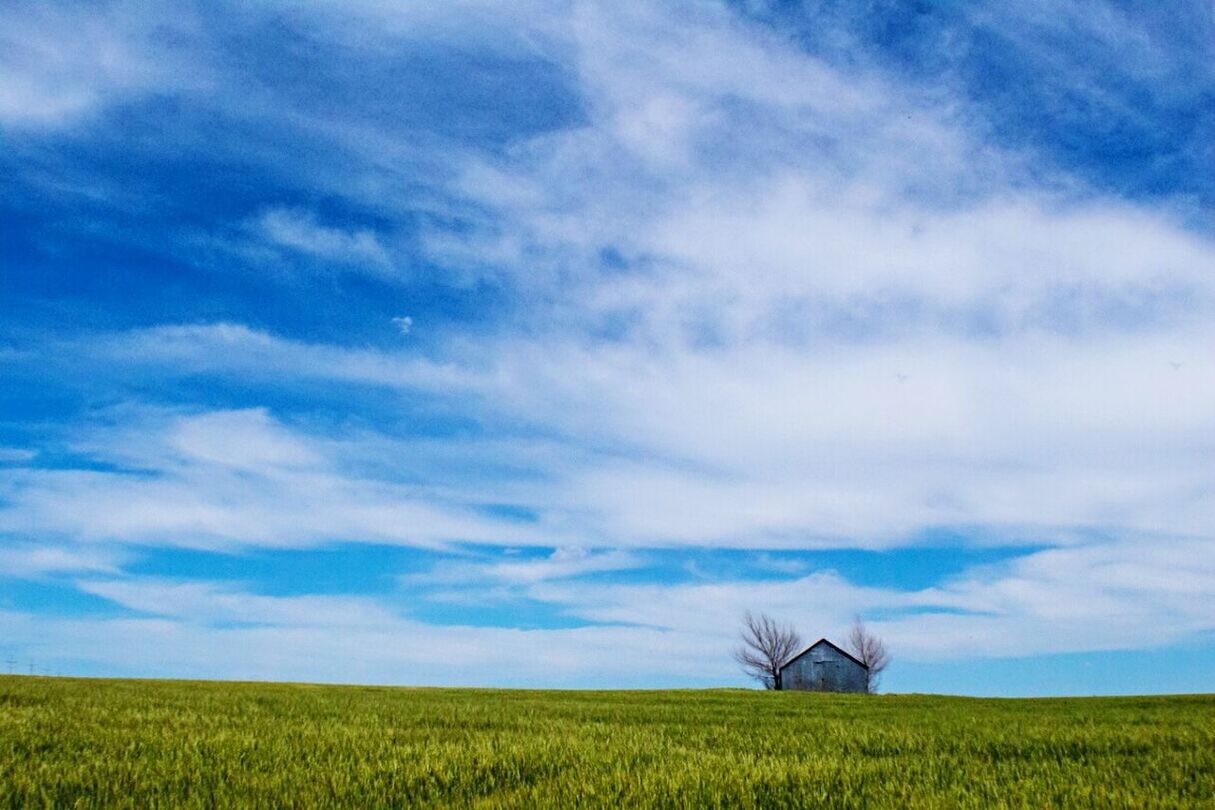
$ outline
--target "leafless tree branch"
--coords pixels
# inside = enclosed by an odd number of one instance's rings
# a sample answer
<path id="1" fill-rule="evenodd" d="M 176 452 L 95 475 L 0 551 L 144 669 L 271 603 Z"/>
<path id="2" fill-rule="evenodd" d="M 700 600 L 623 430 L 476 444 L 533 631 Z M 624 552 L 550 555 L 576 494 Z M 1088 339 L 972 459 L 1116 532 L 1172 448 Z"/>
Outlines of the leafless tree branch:
<path id="1" fill-rule="evenodd" d="M 867 674 L 867 689 L 869 693 L 877 693 L 881 675 L 890 662 L 891 658 L 882 640 L 867 629 L 859 616 L 855 616 L 847 644 L 849 652 L 868 667 Z"/>
<path id="2" fill-rule="evenodd" d="M 800 636 L 792 626 L 780 624 L 764 613 L 754 617 L 749 610 L 743 616 L 743 628 L 740 634 L 742 643 L 734 652 L 734 658 L 748 675 L 758 680 L 768 689 L 780 689 L 779 669 L 799 651 L 801 644 Z"/>

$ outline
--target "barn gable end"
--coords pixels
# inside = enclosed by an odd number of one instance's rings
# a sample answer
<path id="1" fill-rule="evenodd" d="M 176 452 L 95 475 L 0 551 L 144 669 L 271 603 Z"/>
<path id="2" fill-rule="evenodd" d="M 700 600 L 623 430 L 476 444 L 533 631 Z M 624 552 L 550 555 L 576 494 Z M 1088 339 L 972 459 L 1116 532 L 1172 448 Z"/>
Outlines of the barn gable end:
<path id="1" fill-rule="evenodd" d="M 868 691 L 868 674 L 866 665 L 847 652 L 828 640 L 823 638 L 808 647 L 785 664 L 780 670 L 781 690 L 792 690 L 843 692 L 858 692 L 863 693 Z"/>

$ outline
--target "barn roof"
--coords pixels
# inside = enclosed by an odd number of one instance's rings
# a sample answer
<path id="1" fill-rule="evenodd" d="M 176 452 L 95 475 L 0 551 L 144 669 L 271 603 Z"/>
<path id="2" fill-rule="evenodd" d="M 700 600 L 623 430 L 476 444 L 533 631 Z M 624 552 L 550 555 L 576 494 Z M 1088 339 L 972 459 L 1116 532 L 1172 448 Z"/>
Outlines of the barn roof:
<path id="1" fill-rule="evenodd" d="M 869 669 L 867 665 L 845 650 L 825 638 L 821 638 L 807 647 L 799 653 L 791 658 L 779 668 L 782 670 L 818 646 L 825 644 L 829 646 L 864 669 Z"/>

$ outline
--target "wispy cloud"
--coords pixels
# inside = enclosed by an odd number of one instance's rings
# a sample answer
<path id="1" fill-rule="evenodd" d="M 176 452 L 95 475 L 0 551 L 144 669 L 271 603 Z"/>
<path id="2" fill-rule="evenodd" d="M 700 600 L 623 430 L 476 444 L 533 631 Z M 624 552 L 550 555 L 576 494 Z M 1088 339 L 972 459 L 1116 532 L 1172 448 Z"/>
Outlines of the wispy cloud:
<path id="1" fill-rule="evenodd" d="M 99 596 L 143 614 L 184 620 L 203 626 L 249 625 L 256 626 L 321 628 L 393 624 L 397 617 L 370 600 L 346 597 L 307 596 L 271 597 L 252 594 L 230 584 L 199 581 L 181 582 L 148 580 L 93 579 L 79 581 L 78 586 L 83 592 Z"/>
<path id="2" fill-rule="evenodd" d="M 165 29 L 176 29 L 179 34 L 190 28 L 190 14 L 186 11 L 159 20 L 150 10 L 115 4 L 70 9 L 46 4 L 27 4 L 10 15 L 0 39 L 0 126 L 20 130 L 70 125 L 110 105 L 153 93 L 206 84 L 206 77 L 197 70 L 185 70 L 172 49 L 163 47 Z"/>
<path id="3" fill-rule="evenodd" d="M 213 548 L 312 546 L 333 540 L 435 546 L 458 541 L 521 544 L 549 542 L 549 530 L 485 516 L 471 492 L 365 476 L 340 468 L 341 444 L 293 433 L 258 410 L 185 415 L 143 412 L 139 421 L 82 438 L 78 446 L 90 461 L 80 467 L 13 471 L 0 483 L 7 502 L 0 512 L 0 531 L 103 541 Z M 119 469 L 96 469 L 99 462 Z"/>
<path id="4" fill-rule="evenodd" d="M 380 242 L 374 231 L 367 229 L 345 230 L 320 224 L 310 213 L 292 209 L 273 208 L 263 212 L 255 223 L 256 231 L 270 244 L 322 260 L 329 263 L 377 274 L 392 273 L 393 262 L 388 252 Z"/>
<path id="5" fill-rule="evenodd" d="M 54 545 L 24 541 L 0 543 L 0 577 L 23 578 L 41 578 L 47 575 L 63 574 L 118 573 L 121 565 L 132 556 L 124 550 L 98 547 Z"/>
<path id="6" fill-rule="evenodd" d="M 535 683 L 538 676 L 553 685 L 598 682 L 645 683 L 637 678 L 674 677 L 698 655 L 699 639 L 646 628 L 591 627 L 568 630 L 529 630 L 461 625 L 436 626 L 397 617 L 360 598 L 260 596 L 222 583 L 120 582 L 85 582 L 85 589 L 151 616 L 119 619 L 57 619 L 14 613 L 1 614 L 13 640 L 36 655 L 47 653 L 43 642 L 53 638 L 54 654 L 103 662 L 110 671 L 152 673 L 161 675 L 409 683 L 516 684 Z"/>
<path id="7" fill-rule="evenodd" d="M 562 547 L 541 558 L 443 562 L 424 572 L 403 577 L 404 582 L 417 585 L 461 586 L 478 590 L 488 585 L 524 586 L 548 581 L 578 578 L 587 575 L 623 571 L 641 568 L 646 564 L 644 558 L 635 552 L 619 550 L 598 551 L 581 547 Z"/>
<path id="8" fill-rule="evenodd" d="M 284 373 L 453 398 L 451 406 L 477 418 L 488 435 L 508 435 L 508 425 L 532 427 L 573 448 L 598 447 L 596 452 L 547 457 L 544 481 L 515 491 L 539 511 L 576 517 L 567 528 L 594 543 L 710 543 L 753 547 L 891 544 L 934 526 L 987 526 L 1040 541 L 1094 528 L 1194 534 L 1213 524 L 1205 466 L 1215 393 L 1205 330 L 1197 324 L 1081 340 L 1059 335 L 963 340 L 940 336 L 895 342 L 837 343 L 824 353 L 761 342 L 703 348 L 624 342 L 589 348 L 562 341 L 495 341 L 438 362 L 403 353 L 305 346 L 235 327 L 165 330 L 115 342 L 121 356 L 143 362 L 172 361 L 178 371 L 281 377 Z"/>

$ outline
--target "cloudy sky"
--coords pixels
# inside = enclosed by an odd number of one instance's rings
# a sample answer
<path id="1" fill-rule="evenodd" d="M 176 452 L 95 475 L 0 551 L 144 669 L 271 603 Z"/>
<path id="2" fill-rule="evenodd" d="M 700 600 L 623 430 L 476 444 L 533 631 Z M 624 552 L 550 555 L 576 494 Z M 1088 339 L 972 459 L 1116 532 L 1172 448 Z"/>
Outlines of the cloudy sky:
<path id="1" fill-rule="evenodd" d="M 702 686 L 746 684 L 729 655 L 743 609 L 763 610 L 797 625 L 807 640 L 837 636 L 860 613 L 895 652 L 887 689 L 992 694 L 1211 691 L 1215 672 L 1215 8 L 1208 0 L 1168 3 L 1092 0 L 793 2 L 265 2 L 249 3 L 8 3 L 0 48 L 0 665 L 55 673 L 519 686 Z"/>

